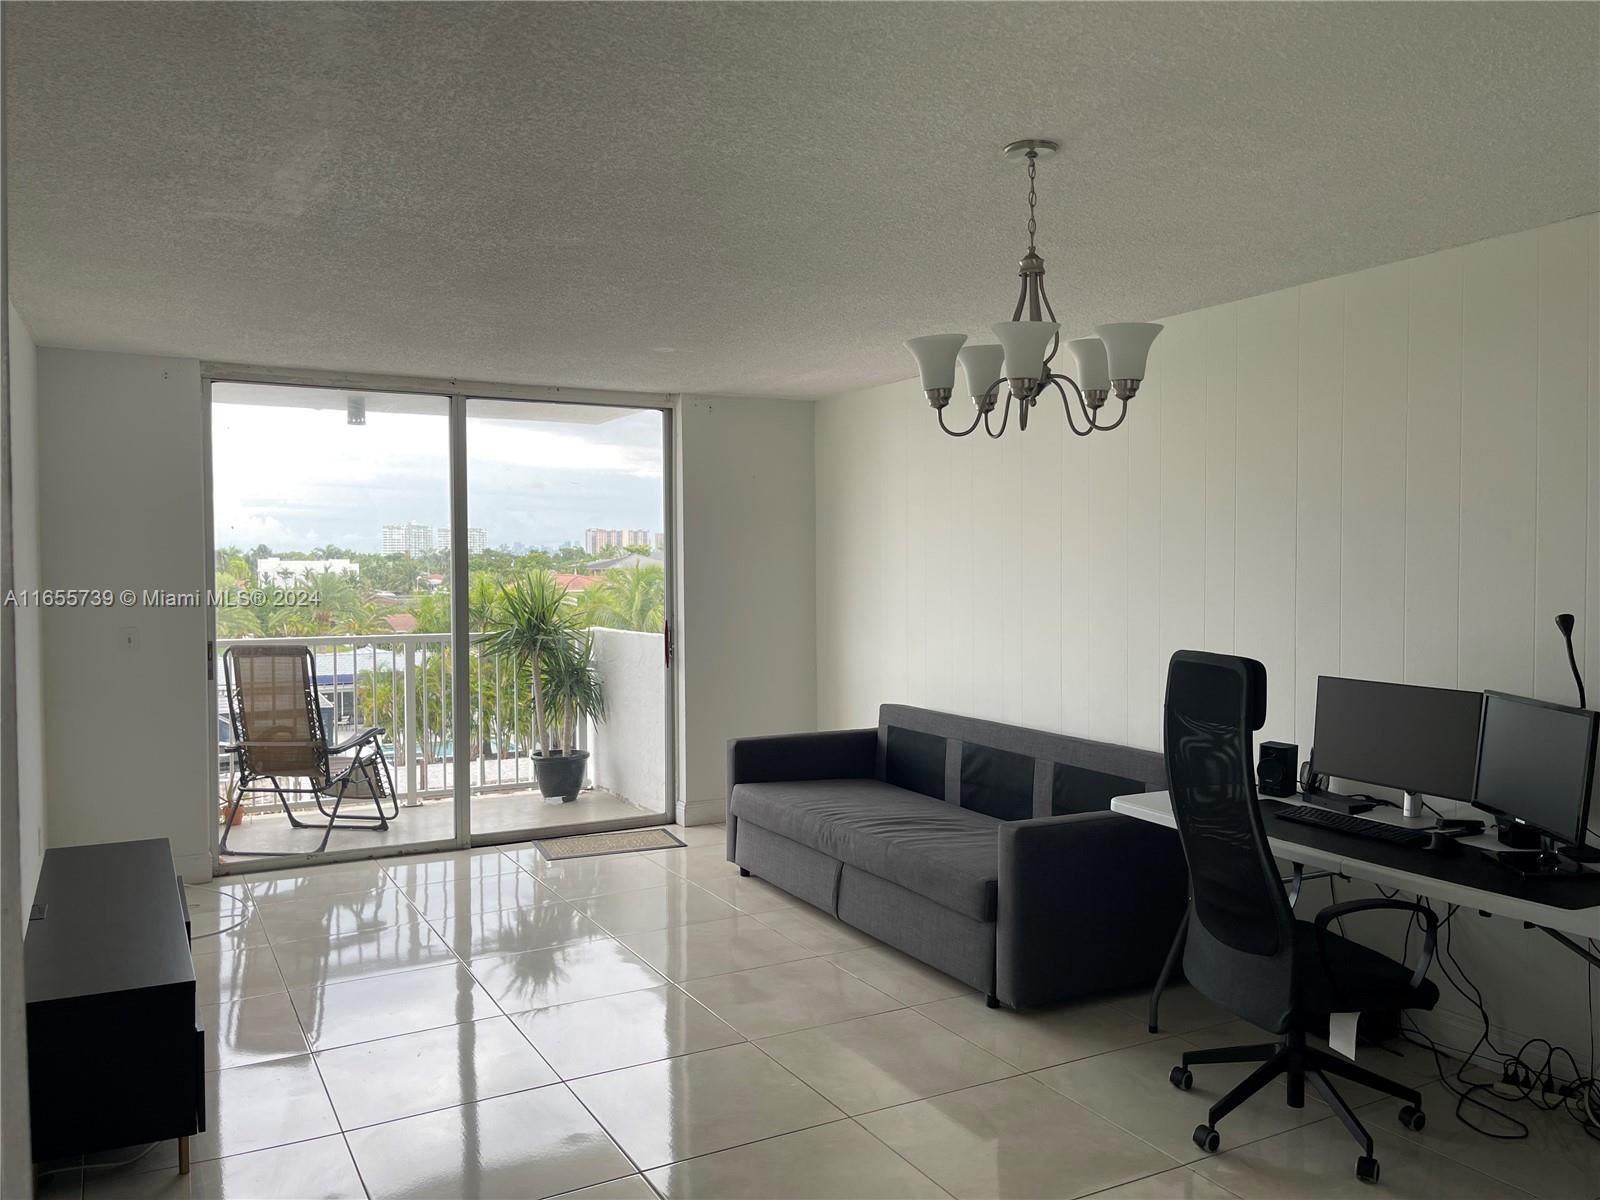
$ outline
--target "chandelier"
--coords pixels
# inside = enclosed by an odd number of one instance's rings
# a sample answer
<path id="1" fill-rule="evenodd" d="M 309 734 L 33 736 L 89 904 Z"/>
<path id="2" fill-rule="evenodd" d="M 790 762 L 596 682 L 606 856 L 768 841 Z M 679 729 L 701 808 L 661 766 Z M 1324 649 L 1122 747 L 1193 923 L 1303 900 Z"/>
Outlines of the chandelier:
<path id="1" fill-rule="evenodd" d="M 1076 362 L 1076 379 L 1052 368 L 1061 345 L 1060 328 L 1044 287 L 1044 262 L 1035 249 L 1037 160 L 1057 153 L 1059 143 L 1038 138 L 1010 142 L 1002 151 L 1005 158 L 1026 160 L 1028 179 L 1028 247 L 1020 263 L 1021 286 L 1011 320 L 991 325 L 999 344 L 966 345 L 966 334 L 936 334 L 910 339 L 904 344 L 917 361 L 925 394 L 944 432 L 955 437 L 967 437 L 982 423 L 987 434 L 996 440 L 1004 434 L 1015 403 L 1019 428 L 1026 430 L 1029 411 L 1051 387 L 1059 394 L 1071 431 L 1081 436 L 1117 428 L 1127 416 L 1128 405 L 1144 377 L 1148 351 L 1162 325 L 1127 322 L 1095 326 L 1095 336 L 1070 339 L 1065 343 Z M 970 425 L 962 430 L 946 425 L 945 412 L 954 390 L 956 363 L 960 362 L 976 412 Z M 1122 406 L 1114 421 L 1101 424 L 1101 414 L 1113 389 Z M 990 423 L 1004 385 L 1006 392 L 998 430 Z"/>

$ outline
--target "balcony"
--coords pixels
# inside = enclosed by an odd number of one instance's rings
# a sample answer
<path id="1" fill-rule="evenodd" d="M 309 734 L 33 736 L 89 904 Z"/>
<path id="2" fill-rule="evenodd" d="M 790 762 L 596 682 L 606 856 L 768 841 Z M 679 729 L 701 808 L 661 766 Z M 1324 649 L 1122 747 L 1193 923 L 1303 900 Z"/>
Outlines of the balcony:
<path id="1" fill-rule="evenodd" d="M 324 725 L 331 744 L 377 724 L 385 729 L 383 744 L 399 798 L 399 816 L 384 830 L 339 826 L 330 837 L 324 853 L 343 855 L 447 841 L 455 837 L 454 786 L 458 769 L 467 771 L 473 835 L 492 836 L 523 831 L 540 832 L 598 823 L 642 823 L 667 811 L 665 675 L 661 634 L 593 628 L 595 665 L 606 696 L 606 720 L 580 722 L 577 747 L 591 751 L 584 787 L 575 801 L 548 800 L 540 793 L 533 771 L 531 698 L 513 684 L 512 662 L 481 650 L 482 635 L 473 634 L 468 688 L 470 724 L 459 755 L 452 725 L 450 635 L 393 633 L 260 639 L 313 648 Z M 310 828 L 295 828 L 271 793 L 247 795 L 228 837 L 223 862 L 265 854 L 306 855 L 317 851 L 326 822 L 310 798 L 290 797 L 292 812 Z M 221 756 L 217 790 L 219 823 L 227 818 L 234 772 L 230 756 Z M 233 740 L 219 657 L 215 734 L 220 742 Z M 371 811 L 370 802 L 345 800 L 349 812 Z M 219 640 L 218 655 L 246 639 Z"/>

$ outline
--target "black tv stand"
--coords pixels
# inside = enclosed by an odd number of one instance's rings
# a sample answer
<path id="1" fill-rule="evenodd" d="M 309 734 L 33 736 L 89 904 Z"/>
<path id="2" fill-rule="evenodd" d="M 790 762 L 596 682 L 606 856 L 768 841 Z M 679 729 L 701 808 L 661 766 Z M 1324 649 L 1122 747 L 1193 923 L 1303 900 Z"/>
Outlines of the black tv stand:
<path id="1" fill-rule="evenodd" d="M 48 850 L 45 856 L 24 944 L 29 1088 L 34 1160 L 41 1161 L 177 1138 L 180 1174 L 189 1171 L 189 1137 L 205 1129 L 205 1062 L 186 907 L 166 838 Z"/>

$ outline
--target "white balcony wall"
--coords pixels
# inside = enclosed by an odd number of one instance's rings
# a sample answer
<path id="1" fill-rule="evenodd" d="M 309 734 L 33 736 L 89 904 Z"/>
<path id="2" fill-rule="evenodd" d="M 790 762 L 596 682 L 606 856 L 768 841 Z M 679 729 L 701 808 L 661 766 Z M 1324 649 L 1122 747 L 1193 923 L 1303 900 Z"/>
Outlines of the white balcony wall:
<path id="1" fill-rule="evenodd" d="M 591 772 L 594 785 L 611 791 L 649 810 L 665 811 L 667 778 L 664 642 L 661 634 L 598 628 L 593 631 L 595 665 L 603 685 L 607 711 L 605 720 L 595 723 Z"/>

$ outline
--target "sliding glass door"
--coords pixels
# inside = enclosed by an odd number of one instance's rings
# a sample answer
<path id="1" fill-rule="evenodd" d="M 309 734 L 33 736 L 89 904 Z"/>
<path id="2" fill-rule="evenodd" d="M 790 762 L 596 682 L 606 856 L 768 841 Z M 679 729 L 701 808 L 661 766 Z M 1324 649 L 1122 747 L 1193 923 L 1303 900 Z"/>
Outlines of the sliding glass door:
<path id="1" fill-rule="evenodd" d="M 466 400 L 467 557 L 469 626 L 474 636 L 470 688 L 473 728 L 471 833 L 493 839 L 550 830 L 656 824 L 669 814 L 667 736 L 666 414 L 659 410 L 474 398 Z"/>
<path id="2" fill-rule="evenodd" d="M 665 821 L 671 814 L 668 516 L 670 415 L 665 409 L 219 379 L 208 383 L 215 634 L 208 657 L 217 759 L 215 810 L 218 869 L 258 869 L 273 862 L 355 858 Z"/>

